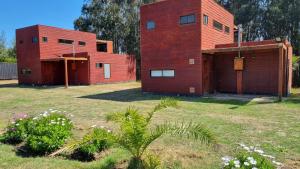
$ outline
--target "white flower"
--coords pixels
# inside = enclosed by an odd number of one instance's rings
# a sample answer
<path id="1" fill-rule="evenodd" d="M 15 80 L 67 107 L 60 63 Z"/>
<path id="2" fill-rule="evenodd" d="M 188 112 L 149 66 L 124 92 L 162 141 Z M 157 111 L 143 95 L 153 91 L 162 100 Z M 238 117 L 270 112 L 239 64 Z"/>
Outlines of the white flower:
<path id="1" fill-rule="evenodd" d="M 279 162 L 276 162 L 275 160 L 271 161 L 276 165 L 278 166 L 282 166 L 283 164 Z"/>
<path id="2" fill-rule="evenodd" d="M 19 126 L 18 122 L 17 124 L 14 125 Z"/>
<path id="3" fill-rule="evenodd" d="M 18 120 L 22 121 L 24 119 L 21 118 Z"/>
<path id="4" fill-rule="evenodd" d="M 109 133 L 113 132 L 111 130 L 107 130 L 108 134 Z"/>
<path id="5" fill-rule="evenodd" d="M 14 124 L 17 122 L 13 121 L 10 123 Z"/>
<path id="6" fill-rule="evenodd" d="M 256 147 L 254 151 L 260 154 L 264 154 L 264 151 L 262 150 L 256 149 Z"/>
<path id="7" fill-rule="evenodd" d="M 252 165 L 256 165 L 257 163 L 257 161 L 255 160 L 250 160 L 250 162 Z"/>
<path id="8" fill-rule="evenodd" d="M 92 125 L 91 128 L 94 128 L 98 125 Z"/>
<path id="9" fill-rule="evenodd" d="M 247 166 L 251 165 L 247 162 L 244 162 L 245 167 L 246 166 Z"/>
<path id="10" fill-rule="evenodd" d="M 101 130 L 102 129 L 106 128 L 104 126 L 100 126 Z"/>
<path id="11" fill-rule="evenodd" d="M 236 165 L 240 165 L 240 161 L 239 160 L 235 160 L 234 163 Z"/>
<path id="12" fill-rule="evenodd" d="M 37 120 L 38 118 L 39 117 L 34 117 L 33 120 Z"/>
<path id="13" fill-rule="evenodd" d="M 247 157 L 247 160 L 252 161 L 250 160 L 254 160 L 254 158 L 252 157 Z"/>
<path id="14" fill-rule="evenodd" d="M 221 158 L 224 162 L 229 162 L 232 158 L 228 156 L 225 156 Z"/>
<path id="15" fill-rule="evenodd" d="M 227 162 L 223 164 L 226 166 L 228 166 L 230 164 Z"/>
<path id="16" fill-rule="evenodd" d="M 259 169 L 255 167 L 254 167 L 251 169 Z"/>

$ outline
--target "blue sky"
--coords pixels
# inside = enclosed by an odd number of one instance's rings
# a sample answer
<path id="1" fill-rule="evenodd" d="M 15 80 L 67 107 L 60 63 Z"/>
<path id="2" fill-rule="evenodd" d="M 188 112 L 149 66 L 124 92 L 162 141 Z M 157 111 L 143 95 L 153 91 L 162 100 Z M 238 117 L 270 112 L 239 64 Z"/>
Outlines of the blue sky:
<path id="1" fill-rule="evenodd" d="M 0 17 L 0 31 L 4 31 L 6 36 L 7 41 L 7 45 L 11 45 L 13 38 L 15 38 L 15 29 L 37 24 L 53 26 L 70 29 L 73 29 L 73 21 L 80 16 L 81 12 L 81 8 L 83 4 L 84 0 L 6 0 L 1 2 Z"/>

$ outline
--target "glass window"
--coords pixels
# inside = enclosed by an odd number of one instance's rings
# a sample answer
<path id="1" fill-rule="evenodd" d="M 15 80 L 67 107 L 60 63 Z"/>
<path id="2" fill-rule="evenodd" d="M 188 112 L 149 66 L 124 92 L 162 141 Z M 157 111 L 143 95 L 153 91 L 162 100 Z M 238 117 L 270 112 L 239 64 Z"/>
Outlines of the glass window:
<path id="1" fill-rule="evenodd" d="M 151 70 L 150 74 L 152 78 L 153 77 L 175 77 L 175 71 L 173 70 Z"/>
<path id="2" fill-rule="evenodd" d="M 154 29 L 155 27 L 155 22 L 153 21 L 148 21 L 147 24 L 147 29 L 150 30 Z"/>
<path id="3" fill-rule="evenodd" d="M 37 37 L 33 37 L 32 39 L 32 43 L 38 43 L 38 38 Z"/>
<path id="4" fill-rule="evenodd" d="M 196 19 L 194 14 L 190 14 L 192 15 L 180 16 L 180 24 L 188 24 L 195 23 Z"/>
<path id="5" fill-rule="evenodd" d="M 229 34 L 230 32 L 230 28 L 227 26 L 225 26 L 225 32 Z"/>
<path id="6" fill-rule="evenodd" d="M 208 25 L 208 19 L 209 19 L 207 15 L 204 15 L 203 18 L 203 23 L 204 25 Z"/>
<path id="7" fill-rule="evenodd" d="M 42 37 L 43 42 L 48 42 L 48 38 L 46 37 Z"/>
<path id="8" fill-rule="evenodd" d="M 151 70 L 151 77 L 162 77 L 162 70 Z"/>
<path id="9" fill-rule="evenodd" d="M 96 63 L 96 68 L 102 68 L 103 66 L 103 64 L 101 63 Z"/>
<path id="10" fill-rule="evenodd" d="M 31 69 L 21 69 L 21 74 L 24 75 L 30 75 L 31 73 Z"/>
<path id="11" fill-rule="evenodd" d="M 213 25 L 215 29 L 222 31 L 223 29 L 223 24 L 222 24 L 219 22 L 214 20 Z"/>
<path id="12" fill-rule="evenodd" d="M 175 71 L 173 70 L 163 70 L 163 77 L 174 77 L 175 75 Z"/>
<path id="13" fill-rule="evenodd" d="M 78 44 L 81 46 L 85 46 L 86 44 L 87 43 L 83 41 L 79 41 Z"/>
<path id="14" fill-rule="evenodd" d="M 62 39 L 58 39 L 58 42 L 62 44 L 73 44 L 74 41 L 72 40 Z"/>

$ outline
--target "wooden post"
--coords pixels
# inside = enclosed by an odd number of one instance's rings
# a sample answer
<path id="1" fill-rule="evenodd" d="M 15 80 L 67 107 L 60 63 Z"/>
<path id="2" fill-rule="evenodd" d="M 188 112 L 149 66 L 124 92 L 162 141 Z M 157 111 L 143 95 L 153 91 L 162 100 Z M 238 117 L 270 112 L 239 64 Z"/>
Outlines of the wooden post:
<path id="1" fill-rule="evenodd" d="M 68 88 L 68 61 L 65 57 L 64 61 L 65 67 L 65 88 Z"/>
<path id="2" fill-rule="evenodd" d="M 243 93 L 242 85 L 243 81 L 243 71 L 237 71 L 237 94 L 242 95 Z"/>
<path id="3" fill-rule="evenodd" d="M 283 93 L 283 49 L 281 46 L 279 49 L 279 60 L 278 75 L 278 97 L 279 101 L 282 101 Z"/>

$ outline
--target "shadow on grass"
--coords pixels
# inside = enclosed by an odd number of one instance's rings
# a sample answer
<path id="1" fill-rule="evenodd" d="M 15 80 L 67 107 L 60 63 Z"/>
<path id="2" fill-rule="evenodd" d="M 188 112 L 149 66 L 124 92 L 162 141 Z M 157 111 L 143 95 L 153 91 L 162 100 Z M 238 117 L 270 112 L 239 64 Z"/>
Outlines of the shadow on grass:
<path id="1" fill-rule="evenodd" d="M 0 84 L 0 88 L 6 88 L 23 89 L 31 89 L 40 90 L 51 89 L 64 88 L 64 85 L 31 85 L 23 84 L 13 83 L 9 83 L 7 84 Z M 70 87 L 77 86 L 85 86 L 83 85 L 70 85 Z"/>
<path id="2" fill-rule="evenodd" d="M 237 107 L 246 105 L 250 102 L 248 101 L 244 101 L 238 100 L 238 97 L 236 100 L 232 99 L 221 99 L 209 98 L 205 98 L 198 96 L 187 96 L 185 95 L 181 96 L 169 94 L 164 94 L 144 93 L 142 92 L 141 88 L 135 88 L 133 89 L 129 89 L 110 92 L 106 93 L 102 93 L 84 96 L 79 97 L 82 98 L 88 99 L 105 100 L 111 101 L 126 102 L 143 101 L 148 100 L 159 100 L 164 97 L 173 97 L 181 101 L 192 102 L 205 103 L 224 104 L 233 105 Z"/>

